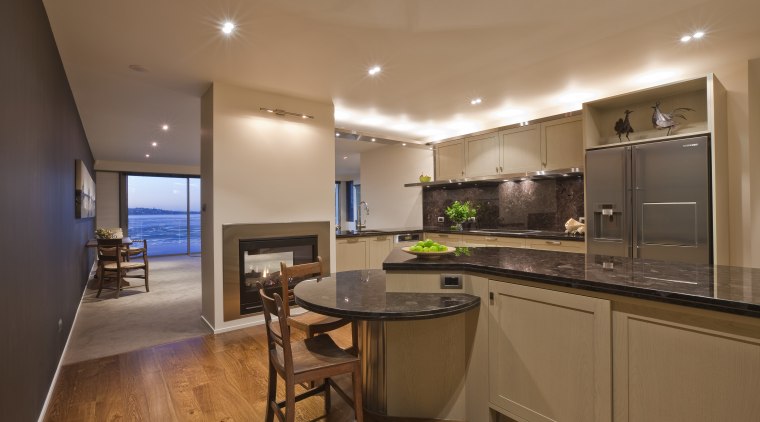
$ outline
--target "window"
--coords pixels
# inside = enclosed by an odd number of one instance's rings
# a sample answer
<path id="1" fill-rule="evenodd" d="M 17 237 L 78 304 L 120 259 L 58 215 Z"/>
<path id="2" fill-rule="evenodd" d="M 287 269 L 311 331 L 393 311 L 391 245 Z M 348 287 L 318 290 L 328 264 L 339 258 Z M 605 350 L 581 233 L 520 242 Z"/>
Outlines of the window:
<path id="1" fill-rule="evenodd" d="M 127 175 L 127 234 L 134 239 L 147 239 L 149 255 L 187 254 L 193 252 L 200 252 L 200 178 L 191 177 Z"/>

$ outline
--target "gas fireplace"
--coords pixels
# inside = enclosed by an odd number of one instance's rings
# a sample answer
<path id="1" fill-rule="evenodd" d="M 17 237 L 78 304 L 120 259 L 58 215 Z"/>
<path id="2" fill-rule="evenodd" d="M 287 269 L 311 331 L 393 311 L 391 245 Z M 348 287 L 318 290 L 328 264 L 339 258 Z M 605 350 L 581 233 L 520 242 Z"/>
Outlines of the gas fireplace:
<path id="1" fill-rule="evenodd" d="M 280 263 L 284 262 L 289 266 L 317 261 L 317 236 L 300 236 L 294 237 L 243 239 L 239 240 L 240 312 L 243 315 L 262 311 L 262 305 L 256 282 L 262 283 L 267 294 L 280 293 Z M 288 282 L 291 289 L 301 280 L 295 279 Z"/>

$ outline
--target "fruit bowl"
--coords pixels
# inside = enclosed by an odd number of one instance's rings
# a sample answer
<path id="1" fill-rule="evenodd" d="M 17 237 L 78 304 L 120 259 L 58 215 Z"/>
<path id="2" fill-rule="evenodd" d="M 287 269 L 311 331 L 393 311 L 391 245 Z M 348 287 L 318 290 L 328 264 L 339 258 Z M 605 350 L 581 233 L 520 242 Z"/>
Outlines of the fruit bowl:
<path id="1" fill-rule="evenodd" d="M 455 252 L 457 248 L 451 247 L 447 247 L 446 251 L 432 251 L 428 252 L 416 251 L 411 251 L 409 247 L 404 247 L 400 249 L 405 252 L 416 256 L 420 258 L 433 259 L 439 258 L 442 256 L 451 254 Z"/>

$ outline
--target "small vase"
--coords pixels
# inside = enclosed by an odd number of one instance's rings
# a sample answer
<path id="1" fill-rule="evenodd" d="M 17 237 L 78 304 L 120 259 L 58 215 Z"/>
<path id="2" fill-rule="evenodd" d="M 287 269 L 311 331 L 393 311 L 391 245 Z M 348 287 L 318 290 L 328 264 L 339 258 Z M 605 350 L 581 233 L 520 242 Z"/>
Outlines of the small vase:
<path id="1" fill-rule="evenodd" d="M 451 228 L 456 231 L 463 231 L 463 227 L 462 223 L 455 223 L 455 225 Z"/>

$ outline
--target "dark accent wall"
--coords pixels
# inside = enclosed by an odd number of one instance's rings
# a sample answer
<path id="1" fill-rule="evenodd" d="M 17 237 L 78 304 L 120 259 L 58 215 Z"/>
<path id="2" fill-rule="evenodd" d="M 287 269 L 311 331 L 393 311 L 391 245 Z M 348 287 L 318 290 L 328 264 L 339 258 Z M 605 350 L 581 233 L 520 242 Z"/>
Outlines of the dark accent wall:
<path id="1" fill-rule="evenodd" d="M 74 219 L 75 160 L 81 158 L 94 177 L 92 156 L 42 2 L 38 0 L 3 0 L 0 6 L 0 181 L 0 421 L 35 421 L 40 414 L 70 330 L 93 259 L 93 253 L 83 247 L 94 230 L 94 219 Z"/>
<path id="2" fill-rule="evenodd" d="M 469 201 L 478 208 L 477 222 L 478 228 L 501 228 L 564 231 L 564 224 L 570 218 L 578 218 L 584 216 L 584 190 L 582 177 L 574 176 L 556 179 L 531 180 L 474 186 L 455 186 L 425 188 L 423 194 L 423 223 L 424 227 L 450 226 L 448 219 L 443 223 L 437 223 L 437 217 L 445 215 L 445 210 L 454 200 Z"/>

